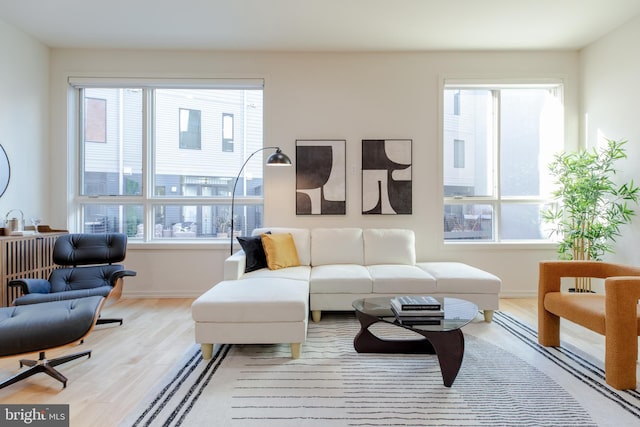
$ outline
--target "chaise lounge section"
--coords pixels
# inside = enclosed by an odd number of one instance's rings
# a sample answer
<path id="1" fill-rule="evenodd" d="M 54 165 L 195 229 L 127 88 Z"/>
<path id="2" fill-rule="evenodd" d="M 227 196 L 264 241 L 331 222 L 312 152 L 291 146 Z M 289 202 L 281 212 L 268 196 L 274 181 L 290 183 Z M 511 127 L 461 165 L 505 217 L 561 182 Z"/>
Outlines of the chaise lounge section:
<path id="1" fill-rule="evenodd" d="M 292 358 L 299 358 L 301 345 L 306 340 L 308 312 L 308 282 L 286 279 L 264 278 L 260 279 L 251 278 L 239 281 L 222 281 L 198 298 L 192 305 L 192 316 L 195 321 L 195 330 L 196 340 L 201 346 L 204 360 L 212 357 L 214 343 L 240 344 L 255 344 L 290 343 Z"/>

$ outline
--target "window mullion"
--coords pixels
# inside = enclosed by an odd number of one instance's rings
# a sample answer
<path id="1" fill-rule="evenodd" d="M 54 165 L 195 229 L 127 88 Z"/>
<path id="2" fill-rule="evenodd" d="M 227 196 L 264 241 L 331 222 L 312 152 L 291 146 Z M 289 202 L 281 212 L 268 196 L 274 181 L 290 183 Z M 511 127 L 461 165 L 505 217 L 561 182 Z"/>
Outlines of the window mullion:
<path id="1" fill-rule="evenodd" d="M 83 125 L 85 121 L 84 94 L 85 88 L 81 88 L 76 91 L 76 98 L 78 114 L 77 115 L 77 124 L 76 129 L 77 135 L 76 137 L 78 150 L 77 151 L 78 155 L 76 164 L 80 171 L 84 171 L 84 153 L 85 149 L 84 138 Z M 79 173 L 74 193 L 79 196 L 84 195 L 84 174 Z"/>
<path id="2" fill-rule="evenodd" d="M 494 197 L 493 201 L 494 221 L 494 240 L 500 243 L 502 234 L 501 229 L 501 172 L 501 130 L 500 126 L 501 120 L 501 105 L 500 90 L 492 90 L 493 100 L 493 121 L 492 125 L 493 129 L 493 144 L 494 148 L 493 165 L 494 163 L 493 171 L 494 187 L 493 185 Z"/>
<path id="3" fill-rule="evenodd" d="M 153 154 L 155 145 L 154 121 L 155 113 L 155 93 L 153 89 L 145 88 L 143 91 L 142 116 L 142 156 L 143 158 L 142 167 L 143 205 L 143 216 L 145 219 L 145 224 L 149 225 L 154 223 L 154 207 L 152 201 L 154 194 L 155 183 L 153 173 L 155 169 L 155 158 Z M 153 228 L 147 225 L 144 229 L 144 234 L 143 239 L 147 241 L 151 240 L 153 233 Z"/>

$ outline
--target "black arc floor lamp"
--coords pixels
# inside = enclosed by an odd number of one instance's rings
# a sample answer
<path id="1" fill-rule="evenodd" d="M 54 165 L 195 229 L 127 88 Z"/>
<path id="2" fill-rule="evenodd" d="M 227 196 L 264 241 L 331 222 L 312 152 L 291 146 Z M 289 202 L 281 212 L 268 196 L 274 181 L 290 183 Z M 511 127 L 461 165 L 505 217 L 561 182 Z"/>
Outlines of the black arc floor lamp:
<path id="1" fill-rule="evenodd" d="M 234 217 L 235 195 L 236 187 L 240 176 L 245 166 L 252 157 L 259 152 L 270 149 L 275 149 L 276 151 L 268 157 L 266 164 L 269 166 L 291 166 L 291 159 L 285 154 L 281 150 L 279 147 L 264 147 L 255 151 L 249 155 L 243 164 L 238 173 L 235 180 L 232 192 L 231 217 L 230 232 L 230 254 L 233 255 L 234 226 Z"/>

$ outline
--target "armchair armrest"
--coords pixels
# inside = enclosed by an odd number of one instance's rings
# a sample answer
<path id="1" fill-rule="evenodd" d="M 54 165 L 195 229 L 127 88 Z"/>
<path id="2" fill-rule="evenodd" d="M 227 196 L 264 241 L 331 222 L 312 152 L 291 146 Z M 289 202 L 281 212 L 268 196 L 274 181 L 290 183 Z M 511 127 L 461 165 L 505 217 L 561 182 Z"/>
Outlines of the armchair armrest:
<path id="1" fill-rule="evenodd" d="M 613 330 L 626 329 L 619 325 L 629 325 L 634 324 L 637 320 L 638 301 L 640 298 L 640 276 L 618 276 L 605 279 L 605 309 L 607 317 L 607 331 L 610 325 Z"/>
<path id="2" fill-rule="evenodd" d="M 246 256 L 244 251 L 239 251 L 225 259 L 224 264 L 224 280 L 237 280 L 241 278 L 244 274 L 246 265 Z"/>
<path id="3" fill-rule="evenodd" d="M 607 382 L 617 388 L 636 388 L 636 363 L 638 356 L 638 301 L 640 297 L 640 276 L 618 276 L 605 279 L 605 314 L 606 318 L 605 325 L 605 369 Z"/>
<path id="4" fill-rule="evenodd" d="M 49 281 L 45 279 L 17 279 L 9 282 L 8 286 L 13 287 L 20 288 L 23 294 L 40 293 L 45 294 L 50 293 L 51 289 L 51 285 Z"/>
<path id="5" fill-rule="evenodd" d="M 115 286 L 116 282 L 120 279 L 124 278 L 125 277 L 132 277 L 137 275 L 137 272 L 136 272 L 132 270 L 120 270 L 113 272 L 112 275 L 111 274 L 109 283 L 110 281 L 111 286 Z"/>

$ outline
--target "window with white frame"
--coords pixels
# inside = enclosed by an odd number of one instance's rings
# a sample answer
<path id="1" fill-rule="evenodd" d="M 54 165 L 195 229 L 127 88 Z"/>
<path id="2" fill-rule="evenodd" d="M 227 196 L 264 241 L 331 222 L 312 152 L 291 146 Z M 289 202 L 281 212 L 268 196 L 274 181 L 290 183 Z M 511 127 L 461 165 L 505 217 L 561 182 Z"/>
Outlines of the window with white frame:
<path id="1" fill-rule="evenodd" d="M 94 233 L 110 231 L 124 232 L 132 239 L 147 240 L 204 239 L 229 239 L 232 235 L 248 234 L 255 228 L 262 226 L 263 202 L 263 164 L 261 156 L 255 156 L 246 164 L 236 187 L 234 218 L 234 230 L 230 230 L 231 218 L 231 194 L 236 175 L 248 157 L 263 146 L 263 81 L 210 81 L 196 84 L 139 80 L 132 81 L 80 78 L 70 78 L 70 83 L 77 95 L 77 139 L 79 160 L 77 192 L 73 202 L 78 231 Z M 104 143 L 96 144 L 90 130 L 94 133 L 100 120 L 104 120 Z M 237 134 L 225 130 L 224 115 L 230 115 Z M 224 145 L 230 134 L 236 150 L 224 150 Z M 103 100 L 104 109 L 95 108 L 95 99 Z"/>
<path id="2" fill-rule="evenodd" d="M 548 240 L 549 235 L 540 215 L 550 201 L 551 179 L 546 168 L 555 153 L 563 148 L 564 116 L 561 83 L 495 84 L 445 81 L 443 96 L 443 173 L 444 199 L 444 241 L 478 241 L 491 242 Z"/>

